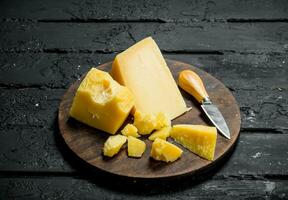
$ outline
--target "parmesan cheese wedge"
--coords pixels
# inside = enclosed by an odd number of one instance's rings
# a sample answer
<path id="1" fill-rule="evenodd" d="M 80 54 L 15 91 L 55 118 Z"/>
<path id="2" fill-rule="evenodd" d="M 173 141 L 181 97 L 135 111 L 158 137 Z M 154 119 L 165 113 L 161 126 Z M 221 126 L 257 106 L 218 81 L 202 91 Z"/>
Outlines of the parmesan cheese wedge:
<path id="1" fill-rule="evenodd" d="M 136 110 L 142 112 L 155 114 L 161 112 L 165 113 L 170 120 L 174 119 L 188 110 L 183 98 L 175 81 L 163 57 L 159 48 L 155 42 L 150 36 L 137 43 L 123 52 L 117 55 L 113 63 L 111 74 L 114 79 L 131 90 L 134 95 L 136 100 L 133 112 Z"/>
<path id="2" fill-rule="evenodd" d="M 214 154 L 216 145 L 217 135 L 217 129 L 214 127 L 207 126 L 201 125 L 189 125 L 182 124 L 180 125 L 174 125 L 170 134 L 172 138 L 173 138 L 179 143 L 194 153 L 208 160 L 213 160 L 214 158 Z"/>

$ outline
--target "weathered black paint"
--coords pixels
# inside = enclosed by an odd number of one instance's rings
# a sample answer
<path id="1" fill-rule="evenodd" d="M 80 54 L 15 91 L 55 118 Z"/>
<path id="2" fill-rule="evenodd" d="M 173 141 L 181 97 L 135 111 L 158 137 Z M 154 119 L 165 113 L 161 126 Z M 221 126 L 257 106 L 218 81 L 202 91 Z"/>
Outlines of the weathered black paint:
<path id="1" fill-rule="evenodd" d="M 235 0 L 209 1 L 185 0 L 180 2 L 175 0 L 163 1 L 132 1 L 122 0 L 112 2 L 107 0 L 67 1 L 38 1 L 2 0 L 0 4 L 0 136 L 0 199 L 32 199 L 45 199 L 49 198 L 68 199 L 93 198 L 102 199 L 145 199 L 182 199 L 205 198 L 227 199 L 238 198 L 255 198 L 288 199 L 288 92 L 288 25 L 288 2 L 284 0 Z M 182 178 L 175 183 L 167 181 L 154 183 L 142 183 L 110 177 L 92 169 L 73 156 L 58 135 L 57 120 L 57 108 L 65 89 L 91 67 L 112 60 L 115 54 L 147 35 L 151 35 L 156 39 L 164 53 L 165 57 L 190 63 L 210 73 L 221 81 L 233 92 L 240 106 L 242 117 L 242 129 L 238 144 L 234 152 L 226 163 L 218 166 L 201 177 Z"/>

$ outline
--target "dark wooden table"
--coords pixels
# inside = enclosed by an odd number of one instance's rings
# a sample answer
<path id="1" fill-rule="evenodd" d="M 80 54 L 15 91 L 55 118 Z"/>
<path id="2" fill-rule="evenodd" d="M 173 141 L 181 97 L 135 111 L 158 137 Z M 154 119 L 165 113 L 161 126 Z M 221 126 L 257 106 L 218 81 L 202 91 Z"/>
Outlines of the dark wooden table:
<path id="1" fill-rule="evenodd" d="M 62 0 L 1 0 L 0 5 L 0 126 L 0 199 L 173 199 L 195 199 L 199 198 L 232 199 L 244 198 L 267 199 L 288 199 L 288 0 L 182 0 L 155 1 L 111 0 L 76 0 L 72 1 Z M 180 177 L 175 180 L 157 180 L 150 181 L 125 179 L 101 173 L 76 158 L 64 144 L 59 134 L 57 119 L 57 109 L 61 98 L 68 86 L 93 66 L 112 60 L 117 53 L 125 49 L 137 41 L 150 35 L 155 39 L 161 48 L 166 58 L 178 60 L 192 64 L 210 73 L 224 83 L 234 94 L 240 106 L 242 118 L 241 134 L 234 152 L 226 158 L 226 162 L 220 164 L 196 177 Z"/>

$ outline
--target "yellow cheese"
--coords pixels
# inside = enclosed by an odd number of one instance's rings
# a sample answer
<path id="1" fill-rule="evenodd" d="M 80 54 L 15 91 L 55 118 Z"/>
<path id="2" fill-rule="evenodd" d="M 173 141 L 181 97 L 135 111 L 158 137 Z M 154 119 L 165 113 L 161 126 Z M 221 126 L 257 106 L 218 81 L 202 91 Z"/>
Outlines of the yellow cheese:
<path id="1" fill-rule="evenodd" d="M 146 146 L 145 142 L 141 141 L 141 140 L 131 136 L 128 136 L 128 156 L 133 157 L 141 157 L 144 152 L 146 148 Z"/>
<path id="2" fill-rule="evenodd" d="M 183 151 L 178 147 L 177 146 L 162 139 L 158 138 L 156 138 L 153 143 L 152 146 L 151 153 L 150 155 L 153 159 L 168 162 L 172 162 L 176 160 L 181 156 Z"/>
<path id="3" fill-rule="evenodd" d="M 144 135 L 150 134 L 155 128 L 156 126 L 156 119 L 155 115 L 148 113 L 144 113 L 137 111 L 134 114 L 134 121 L 133 125 L 136 127 L 137 127 L 139 134 Z"/>
<path id="4" fill-rule="evenodd" d="M 156 118 L 156 122 L 155 129 L 158 130 L 163 129 L 161 128 L 165 127 L 171 126 L 171 120 L 164 114 L 166 113 L 160 112 L 158 114 L 157 112 Z"/>
<path id="5" fill-rule="evenodd" d="M 128 88 L 120 85 L 115 81 L 112 78 L 109 74 L 103 71 L 93 68 L 92 68 L 81 83 L 79 87 L 73 100 L 72 106 L 70 110 L 70 116 L 84 123 L 112 134 L 115 134 L 122 124 L 127 117 L 132 108 L 134 104 L 134 99 L 133 95 Z"/>
<path id="6" fill-rule="evenodd" d="M 104 144 L 103 153 L 106 156 L 112 157 L 116 154 L 118 153 L 121 148 L 125 143 L 127 139 L 127 137 L 122 135 L 114 135 L 109 137 Z"/>
<path id="7" fill-rule="evenodd" d="M 188 125 L 182 124 L 184 125 L 177 125 L 173 126 L 171 133 L 171 137 L 172 137 L 178 142 L 191 151 L 196 154 L 208 160 L 213 160 L 214 158 L 214 154 L 216 145 L 217 135 L 217 131 L 215 127 L 212 127 L 200 125 Z"/>
<path id="8" fill-rule="evenodd" d="M 159 130 L 163 128 L 171 125 L 171 122 L 166 116 L 163 112 L 160 112 L 155 114 L 136 111 L 134 114 L 134 122 L 133 124 L 136 128 L 137 126 L 138 131 L 141 135 L 145 135 L 149 134 L 154 130 Z"/>
<path id="9" fill-rule="evenodd" d="M 159 48 L 155 42 L 151 37 L 149 37 L 137 43 L 123 52 L 117 55 L 113 63 L 111 74 L 113 78 L 121 84 L 126 86 L 131 90 L 135 97 L 135 109 L 142 112 L 153 113 L 163 112 L 171 119 L 175 118 L 187 111 L 187 108 L 182 96 L 162 55 Z"/>
<path id="10" fill-rule="evenodd" d="M 139 137 L 141 136 L 137 133 L 138 130 L 135 126 L 131 124 L 127 124 L 121 131 L 122 135 L 128 136 Z"/>
<path id="11" fill-rule="evenodd" d="M 168 136 L 169 137 L 170 135 L 171 127 L 169 126 L 170 127 L 165 127 L 152 133 L 149 137 L 149 140 L 153 141 L 157 138 L 162 138 L 160 139 L 166 140 Z"/>

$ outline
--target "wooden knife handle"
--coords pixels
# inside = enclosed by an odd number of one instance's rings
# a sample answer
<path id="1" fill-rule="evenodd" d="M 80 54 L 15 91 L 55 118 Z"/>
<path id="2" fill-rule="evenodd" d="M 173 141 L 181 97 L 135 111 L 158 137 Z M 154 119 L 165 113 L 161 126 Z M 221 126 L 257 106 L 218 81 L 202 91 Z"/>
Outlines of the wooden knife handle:
<path id="1" fill-rule="evenodd" d="M 202 103 L 203 99 L 208 97 L 208 95 L 203 83 L 200 77 L 194 72 L 190 70 L 184 70 L 180 72 L 179 77 L 179 86 L 187 92 L 196 98 L 196 100 L 200 103 Z"/>

